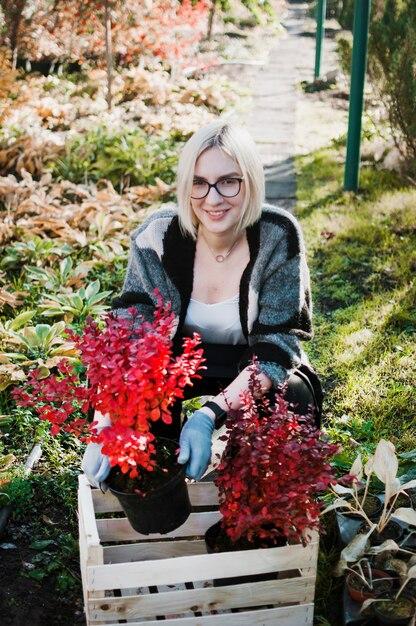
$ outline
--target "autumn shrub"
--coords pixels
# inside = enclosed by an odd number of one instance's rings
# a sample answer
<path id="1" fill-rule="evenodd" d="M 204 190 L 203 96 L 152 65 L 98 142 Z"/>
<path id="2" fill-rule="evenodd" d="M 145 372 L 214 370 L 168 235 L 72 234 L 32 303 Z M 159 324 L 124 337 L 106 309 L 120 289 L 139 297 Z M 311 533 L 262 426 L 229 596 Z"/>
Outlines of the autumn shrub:
<path id="1" fill-rule="evenodd" d="M 23 172 L 27 172 L 34 177 L 38 178 L 42 176 L 48 164 L 54 161 L 62 150 L 61 146 L 41 136 L 33 136 L 25 134 L 11 140 L 4 138 L 0 138 L 0 175 L 15 174 L 22 176 Z"/>
<path id="2" fill-rule="evenodd" d="M 0 47 L 0 122 L 1 122 L 6 111 L 7 107 L 6 101 L 13 89 L 16 73 L 13 69 L 9 51 L 4 47 Z"/>
<path id="3" fill-rule="evenodd" d="M 177 158 L 177 153 L 175 145 L 172 140 L 150 137 L 140 129 L 125 132 L 121 130 L 107 134 L 105 129 L 99 127 L 77 137 L 67 145 L 65 154 L 56 161 L 53 170 L 54 175 L 61 179 L 65 179 L 75 183 L 96 182 L 101 179 L 108 179 L 115 186 L 123 188 L 130 185 L 141 185 L 156 184 L 159 179 L 169 184 L 174 181 Z"/>
<path id="4" fill-rule="evenodd" d="M 12 51 L 17 49 L 20 56 L 33 60 L 47 59 L 54 61 L 92 61 L 95 65 L 106 64 L 106 16 L 111 22 L 112 49 L 118 63 L 127 63 L 143 61 L 151 62 L 154 57 L 164 60 L 169 67 L 174 63 L 185 64 L 192 62 L 205 27 L 208 4 L 205 0 L 156 0 L 141 2 L 134 0 L 115 0 L 108 4 L 109 11 L 107 17 L 105 12 L 105 3 L 100 0 L 78 0 L 73 2 L 38 0 L 33 7 L 29 0 L 0 0 L 0 37 Z"/>
<path id="5" fill-rule="evenodd" d="M 22 24 L 24 20 L 24 10 L 27 3 L 26 0 L 17 0 L 14 2 L 10 2 L 7 0 L 0 0 L 0 30 L 2 42 L 9 46 L 12 51 L 16 48 L 22 28 Z"/>
<path id="6" fill-rule="evenodd" d="M 13 69 L 9 51 L 4 47 L 0 47 L 0 101 L 1 101 L 7 98 L 12 90 L 14 82 L 16 77 L 16 73 Z"/>
<path id="7" fill-rule="evenodd" d="M 409 162 L 409 166 L 416 163 L 416 14 L 414 0 L 384 0 L 376 9 L 371 25 L 369 51 L 369 68 L 370 76 L 377 85 L 387 108 L 390 123 L 397 136 L 397 145 Z"/>
<path id="8" fill-rule="evenodd" d="M 52 436 L 62 431 L 76 434 L 80 439 L 103 444 L 103 453 L 108 455 L 111 467 L 117 465 L 132 478 L 138 477 L 144 470 L 151 471 L 156 467 L 154 440 L 150 425 L 159 420 L 167 424 L 172 422 L 170 407 L 177 398 L 183 398 L 183 388 L 191 383 L 204 359 L 199 336 L 184 338 L 181 354 L 173 355 L 172 330 L 175 325 L 175 317 L 169 302 L 164 302 L 155 290 L 157 305 L 152 319 L 146 320 L 134 309 L 129 309 L 130 318 L 109 313 L 104 319 L 104 325 L 89 318 L 81 332 L 77 333 L 69 328 L 67 332 L 81 355 L 78 367 L 64 359 L 58 363 L 57 372 L 46 377 L 38 368 L 31 369 L 29 378 L 24 384 L 13 389 L 12 394 L 21 408 L 29 407 L 38 415 L 39 419 L 50 423 Z M 90 408 L 110 416 L 111 424 L 106 428 L 96 431 L 97 421 L 89 425 L 88 418 Z"/>
<path id="9" fill-rule="evenodd" d="M 267 539 L 273 543 L 279 537 L 305 542 L 308 531 L 320 528 L 319 517 L 323 504 L 317 499 L 318 493 L 326 490 L 334 478 L 329 460 L 339 450 L 315 425 L 312 414 L 299 416 L 281 394 L 276 394 L 275 400 L 271 401 L 265 396 L 259 397 L 260 383 L 255 379 L 257 369 L 253 368 L 249 384 L 249 390 L 241 394 L 242 406 L 240 410 L 229 410 L 226 422 L 226 447 L 218 466 L 215 482 L 218 488 L 222 526 L 233 542 L 243 539 L 249 542 Z"/>

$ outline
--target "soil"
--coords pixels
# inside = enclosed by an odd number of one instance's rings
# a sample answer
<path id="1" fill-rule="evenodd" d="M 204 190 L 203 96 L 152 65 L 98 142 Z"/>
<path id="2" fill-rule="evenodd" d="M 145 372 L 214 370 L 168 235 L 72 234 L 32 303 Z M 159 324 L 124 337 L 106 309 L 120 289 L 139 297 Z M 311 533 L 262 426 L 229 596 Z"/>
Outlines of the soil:
<path id="1" fill-rule="evenodd" d="M 233 542 L 221 525 L 221 522 L 216 522 L 207 532 L 205 537 L 209 553 L 223 552 L 247 550 L 262 548 L 278 547 L 286 545 L 287 541 L 284 537 L 278 536 L 269 538 L 250 541 L 244 538 L 238 540 Z"/>
<path id="2" fill-rule="evenodd" d="M 381 500 L 376 496 L 368 495 L 364 503 L 364 510 L 367 515 L 370 519 L 375 520 L 379 517 L 383 507 Z M 359 514 L 352 513 L 347 510 L 341 513 L 353 519 L 363 519 Z M 348 498 L 345 499 L 348 500 Z"/>
<path id="3" fill-rule="evenodd" d="M 353 599 L 357 601 L 361 595 L 360 600 L 377 597 L 384 595 L 385 596 L 391 589 L 393 582 L 391 578 L 386 574 L 378 570 L 373 570 L 373 585 L 372 589 L 369 589 L 368 585 L 364 583 L 358 575 L 352 574 L 347 578 L 347 583 L 352 590 L 350 590 L 350 594 Z"/>
<path id="4" fill-rule="evenodd" d="M 132 479 L 127 475 L 122 473 L 118 466 L 112 469 L 106 483 L 113 489 L 122 493 L 147 495 L 167 484 L 168 481 L 183 470 L 183 466 L 177 463 L 177 456 L 176 452 L 179 446 L 178 442 L 160 438 L 154 441 L 155 451 L 154 455 L 155 463 L 155 467 L 150 471 L 142 471 L 139 478 Z M 160 445 L 163 440 L 164 444 Z"/>
<path id="5" fill-rule="evenodd" d="M 404 598 L 400 598 L 395 601 L 383 601 L 379 603 L 377 607 L 377 611 L 382 615 L 391 618 L 393 617 L 398 618 L 402 618 L 410 619 L 414 613 L 414 609 L 413 605 L 411 601 Z"/>
<path id="6" fill-rule="evenodd" d="M 85 619 L 83 613 L 83 603 L 81 586 L 71 590 L 57 590 L 55 577 L 50 575 L 39 581 L 27 577 L 28 568 L 38 552 L 28 547 L 30 543 L 22 539 L 17 541 L 13 537 L 13 522 L 9 521 L 7 528 L 1 539 L 0 548 L 0 613 L 2 626 L 68 626 L 85 625 Z"/>
<path id="7" fill-rule="evenodd" d="M 385 541 L 389 539 L 396 541 L 400 539 L 404 532 L 400 524 L 392 520 L 384 528 L 381 533 L 374 531 L 370 537 L 370 541 L 371 545 L 381 545 Z M 360 529 L 360 532 L 368 532 L 368 526 L 364 523 Z"/>

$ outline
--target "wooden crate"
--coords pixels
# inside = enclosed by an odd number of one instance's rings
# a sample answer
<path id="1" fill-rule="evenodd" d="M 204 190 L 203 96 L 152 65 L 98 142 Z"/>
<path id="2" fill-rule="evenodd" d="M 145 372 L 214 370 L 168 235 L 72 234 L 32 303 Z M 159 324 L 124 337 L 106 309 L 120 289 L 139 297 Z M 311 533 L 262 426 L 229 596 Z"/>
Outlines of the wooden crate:
<path id="1" fill-rule="evenodd" d="M 123 623 L 152 626 L 161 621 L 172 626 L 238 626 L 272 625 L 281 626 L 312 625 L 314 593 L 318 550 L 318 537 L 316 533 L 306 548 L 299 544 L 282 547 L 225 553 L 207 554 L 203 537 L 206 529 L 219 520 L 217 491 L 213 483 L 196 483 L 188 485 L 192 504 L 195 510 L 181 527 L 167 535 L 141 535 L 133 530 L 125 517 L 108 517 L 113 513 L 122 511 L 119 503 L 112 495 L 90 487 L 85 476 L 79 476 L 79 507 L 80 557 L 85 610 L 88 626 L 103 624 L 110 626 Z M 276 572 L 275 579 L 261 582 L 247 582 L 218 587 L 212 585 L 214 579 L 265 573 Z"/>

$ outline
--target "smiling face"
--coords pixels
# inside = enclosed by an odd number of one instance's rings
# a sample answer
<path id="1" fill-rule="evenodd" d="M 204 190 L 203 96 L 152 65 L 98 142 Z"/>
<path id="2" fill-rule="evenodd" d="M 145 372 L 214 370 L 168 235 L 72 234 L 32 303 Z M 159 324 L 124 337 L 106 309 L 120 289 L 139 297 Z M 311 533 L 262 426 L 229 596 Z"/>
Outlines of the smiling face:
<path id="1" fill-rule="evenodd" d="M 211 233 L 223 234 L 234 233 L 240 221 L 246 191 L 244 181 L 242 181 L 240 191 L 236 196 L 229 198 L 221 196 L 213 186 L 206 197 L 201 199 L 191 199 L 191 207 L 201 227 Z M 196 161 L 194 176 L 194 182 L 206 181 L 211 184 L 230 178 L 242 178 L 242 171 L 236 162 L 219 148 L 213 147 L 203 152 Z"/>

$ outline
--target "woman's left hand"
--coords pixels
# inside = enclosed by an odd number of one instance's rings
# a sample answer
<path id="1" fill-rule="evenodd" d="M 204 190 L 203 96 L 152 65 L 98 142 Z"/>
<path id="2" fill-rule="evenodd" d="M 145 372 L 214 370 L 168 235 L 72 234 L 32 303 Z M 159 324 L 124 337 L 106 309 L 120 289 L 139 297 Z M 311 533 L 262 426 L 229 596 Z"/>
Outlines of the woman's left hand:
<path id="1" fill-rule="evenodd" d="M 185 424 L 181 432 L 180 439 L 180 453 L 177 461 L 181 464 L 187 463 L 186 470 L 186 475 L 196 480 L 200 479 L 206 470 L 211 460 L 212 435 L 215 425 L 214 419 L 209 416 L 206 412 L 198 409 L 193 415 Z"/>

